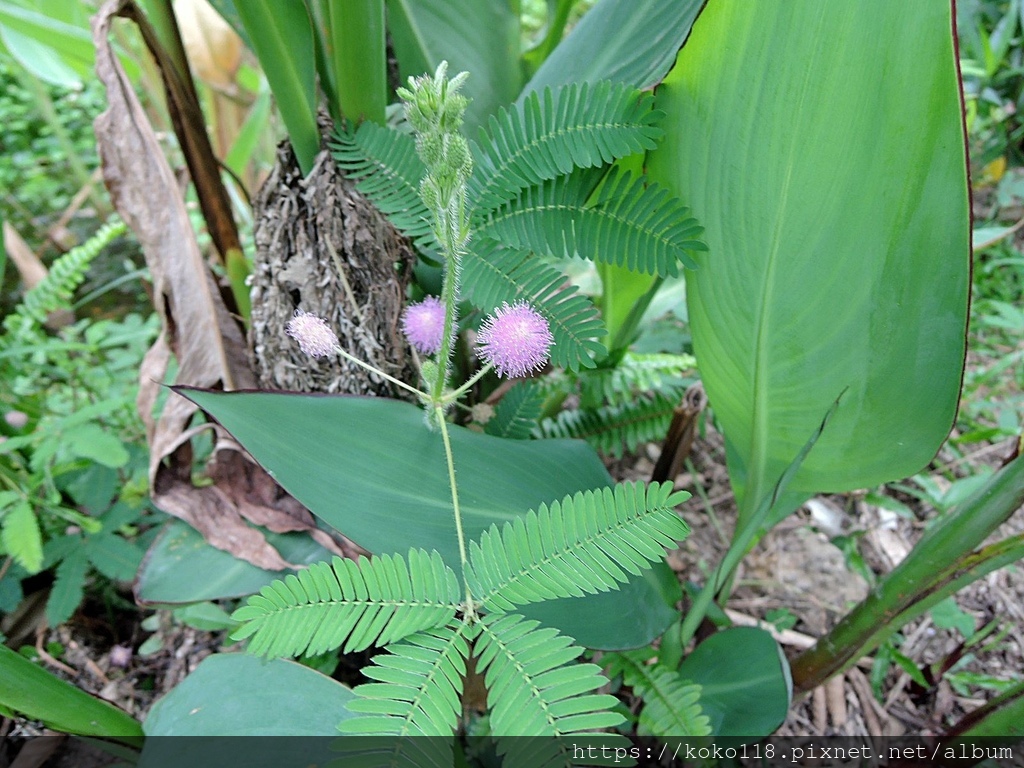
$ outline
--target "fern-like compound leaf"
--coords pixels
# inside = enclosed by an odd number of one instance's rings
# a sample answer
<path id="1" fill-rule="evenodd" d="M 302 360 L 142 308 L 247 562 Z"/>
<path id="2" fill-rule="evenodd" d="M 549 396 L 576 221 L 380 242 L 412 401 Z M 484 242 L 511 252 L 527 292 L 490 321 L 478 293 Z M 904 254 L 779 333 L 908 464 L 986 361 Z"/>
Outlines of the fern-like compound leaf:
<path id="1" fill-rule="evenodd" d="M 579 391 L 581 403 L 596 408 L 602 405 L 617 406 L 629 405 L 639 396 L 655 392 L 678 398 L 690 382 L 686 380 L 695 378 L 696 360 L 691 354 L 643 353 L 628 352 L 612 367 L 600 368 L 581 372 L 579 379 Z"/>
<path id="2" fill-rule="evenodd" d="M 616 703 L 615 697 L 592 693 L 607 682 L 596 665 L 571 663 L 584 651 L 554 629 L 540 628 L 538 623 L 516 614 L 492 614 L 484 617 L 479 624 L 479 635 L 474 648 L 478 671 L 483 673 L 488 693 L 492 733 L 498 736 L 559 736 L 593 732 L 623 723 L 622 715 L 609 711 Z"/>
<path id="3" fill-rule="evenodd" d="M 495 436 L 512 439 L 529 439 L 537 426 L 544 400 L 544 395 L 540 388 L 532 382 L 520 382 L 511 388 L 504 396 L 496 407 L 494 415 L 485 425 L 485 433 Z"/>
<path id="4" fill-rule="evenodd" d="M 652 149 L 663 133 L 656 123 L 661 114 L 653 109 L 653 98 L 625 85 L 601 82 L 568 85 L 554 92 L 546 88 L 542 95 L 532 93 L 521 103 L 490 117 L 487 134 L 482 131 L 479 145 L 474 145 L 474 171 L 469 183 L 469 198 L 478 210 L 490 210 L 513 198 L 522 189 L 571 172 L 575 168 L 589 168 L 608 164 L 619 158 Z"/>
<path id="5" fill-rule="evenodd" d="M 700 704 L 701 686 L 683 679 L 677 671 L 664 666 L 646 664 L 649 654 L 644 651 L 628 651 L 610 654 L 602 661 L 611 676 L 621 674 L 624 682 L 645 702 L 637 724 L 639 735 L 666 738 L 679 738 L 711 735 L 712 730 L 709 718 L 704 714 Z"/>
<path id="6" fill-rule="evenodd" d="M 115 239 L 126 232 L 126 225 L 119 219 L 113 218 L 104 224 L 85 242 L 73 248 L 55 261 L 51 266 L 45 278 L 25 294 L 19 311 L 39 323 L 44 322 L 50 313 L 67 307 L 74 292 L 84 279 L 90 263 Z"/>
<path id="7" fill-rule="evenodd" d="M 437 247 L 431 223 L 431 216 L 419 194 L 420 182 L 427 171 L 417 153 L 414 136 L 386 128 L 370 121 L 364 121 L 355 132 L 343 128 L 337 132 L 331 145 L 332 154 L 341 169 L 358 182 L 356 188 L 377 206 L 393 224 L 422 248 L 434 251 Z"/>
<path id="8" fill-rule="evenodd" d="M 343 645 L 346 653 L 392 642 L 417 632 L 445 624 L 454 616 L 460 602 L 460 590 L 454 572 L 444 564 L 439 553 L 413 549 L 409 552 L 408 563 L 399 555 L 384 555 L 357 561 L 335 557 L 330 564 L 322 562 L 266 586 L 233 614 L 233 619 L 244 624 L 231 636 L 238 641 L 251 636 L 249 652 L 270 657 L 320 654 Z"/>
<path id="9" fill-rule="evenodd" d="M 600 340 L 607 332 L 595 306 L 573 286 L 569 285 L 561 272 L 528 253 L 501 248 L 498 244 L 485 238 L 477 238 L 470 242 L 470 246 L 462 261 L 462 286 L 467 298 L 483 311 L 488 312 L 505 302 L 526 301 L 547 320 L 555 340 L 551 353 L 552 365 L 576 370 L 595 366 L 595 359 L 605 355 L 605 348 Z"/>
<path id="10" fill-rule="evenodd" d="M 557 178 L 523 190 L 515 197 L 489 213 L 477 226 L 478 232 L 514 248 L 529 250 L 540 255 L 570 258 L 576 256 L 661 276 L 678 276 L 680 266 L 696 268 L 691 253 L 707 249 L 699 237 L 703 230 L 684 205 L 661 186 L 645 184 L 641 177 L 614 169 L 592 195 L 600 170 L 580 172 Z"/>
<path id="11" fill-rule="evenodd" d="M 495 524 L 476 542 L 471 542 L 468 577 L 472 590 L 489 610 L 508 611 L 518 605 L 611 590 L 664 557 L 664 548 L 673 548 L 689 534 L 689 528 L 673 508 L 690 496 L 687 492 L 673 493 L 671 484 L 622 483 L 614 487 L 577 493 L 506 523 L 501 530 Z"/>
<path id="12" fill-rule="evenodd" d="M 363 669 L 363 673 L 376 682 L 360 685 L 352 689 L 358 698 L 347 705 L 349 710 L 360 715 L 343 722 L 340 727 L 344 733 L 402 737 L 407 736 L 450 737 L 454 734 L 462 711 L 461 697 L 469 652 L 469 642 L 476 629 L 458 620 L 453 620 L 444 625 L 408 636 L 403 641 L 388 646 L 383 653 L 374 657 L 373 664 Z M 450 744 L 447 759 L 451 766 Z"/>
<path id="13" fill-rule="evenodd" d="M 541 421 L 539 427 L 539 435 L 545 438 L 567 438 L 584 439 L 598 451 L 607 455 L 618 457 L 625 451 L 633 451 L 641 443 L 663 439 L 671 423 L 674 409 L 679 403 L 681 392 L 671 391 L 665 393 L 656 392 L 651 395 L 637 397 L 633 402 L 594 409 L 583 409 L 562 411 L 555 416 Z"/>

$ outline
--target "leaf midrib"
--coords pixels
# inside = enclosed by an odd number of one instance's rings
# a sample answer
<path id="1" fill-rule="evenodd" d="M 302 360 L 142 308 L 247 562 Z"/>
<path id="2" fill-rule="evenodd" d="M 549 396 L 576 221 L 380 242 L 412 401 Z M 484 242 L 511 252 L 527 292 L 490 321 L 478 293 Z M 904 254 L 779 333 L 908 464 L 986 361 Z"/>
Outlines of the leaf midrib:
<path id="1" fill-rule="evenodd" d="M 482 600 L 486 604 L 503 589 L 511 585 L 520 583 L 529 575 L 542 572 L 542 565 L 552 565 L 567 558 L 574 553 L 584 548 L 584 545 L 592 543 L 601 538 L 606 538 L 614 532 L 629 528 L 631 525 L 640 523 L 647 516 L 666 511 L 664 507 L 659 506 L 651 509 L 645 509 L 643 513 L 618 522 L 622 524 L 609 527 L 578 541 L 572 546 L 562 549 L 528 565 L 517 574 L 513 574 L 511 578 L 506 579 L 490 590 L 490 594 Z M 524 604 L 517 600 L 512 600 L 504 595 L 500 596 L 515 604 Z M 601 550 L 603 555 L 619 564 L 616 560 Z M 608 591 L 604 589 L 595 588 L 595 592 Z"/>

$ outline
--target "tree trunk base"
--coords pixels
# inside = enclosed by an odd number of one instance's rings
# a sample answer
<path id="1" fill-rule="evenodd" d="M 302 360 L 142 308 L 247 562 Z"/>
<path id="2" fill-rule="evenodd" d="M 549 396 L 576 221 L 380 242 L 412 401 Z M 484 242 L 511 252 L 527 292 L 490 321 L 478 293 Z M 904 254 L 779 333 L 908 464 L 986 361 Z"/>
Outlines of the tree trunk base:
<path id="1" fill-rule="evenodd" d="M 405 238 L 345 179 L 327 150 L 320 153 L 309 178 L 303 178 L 287 141 L 279 147 L 276 165 L 254 201 L 255 256 L 252 283 L 251 357 L 259 388 L 307 392 L 343 393 L 391 397 L 408 397 L 402 389 L 340 357 L 314 359 L 305 355 L 284 328 L 297 309 L 322 317 L 337 334 L 343 348 L 357 358 L 403 381 L 415 382 L 417 374 L 399 324 L 411 275 L 415 256 Z"/>

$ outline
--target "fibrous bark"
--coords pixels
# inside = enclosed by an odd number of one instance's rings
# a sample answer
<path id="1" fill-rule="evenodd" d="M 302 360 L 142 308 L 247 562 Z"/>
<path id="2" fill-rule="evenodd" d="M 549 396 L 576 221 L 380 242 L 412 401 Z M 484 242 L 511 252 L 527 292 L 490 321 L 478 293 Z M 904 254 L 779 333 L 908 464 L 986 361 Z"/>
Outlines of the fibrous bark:
<path id="1" fill-rule="evenodd" d="M 297 309 L 325 318 L 348 353 L 403 381 L 416 382 L 416 373 L 399 325 L 406 291 L 412 273 L 413 255 L 409 245 L 380 212 L 367 201 L 341 173 L 327 150 L 321 152 L 310 175 L 304 179 L 286 142 L 279 149 L 276 165 L 254 201 L 255 256 L 253 269 L 251 351 L 259 388 L 399 397 L 403 393 L 385 380 L 339 357 L 312 359 L 301 352 L 297 344 L 284 334 L 285 325 Z"/>

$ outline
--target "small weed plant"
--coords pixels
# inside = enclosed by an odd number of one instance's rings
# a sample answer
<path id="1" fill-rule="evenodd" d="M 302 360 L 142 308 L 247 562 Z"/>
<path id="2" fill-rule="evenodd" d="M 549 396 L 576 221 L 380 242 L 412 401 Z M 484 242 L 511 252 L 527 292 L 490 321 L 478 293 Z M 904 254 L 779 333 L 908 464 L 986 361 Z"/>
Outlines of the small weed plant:
<path id="1" fill-rule="evenodd" d="M 90 263 L 109 243 L 124 232 L 124 224 L 112 221 L 99 229 L 94 236 L 56 261 L 44 281 L 26 294 L 21 304 L 3 320 L 4 333 L 0 338 L 0 377 L 6 384 L 0 396 L 4 437 L 0 445 L 0 553 L 7 556 L 0 574 L 0 611 L 13 611 L 23 598 L 22 580 L 45 569 L 55 569 L 55 582 L 46 604 L 46 619 L 53 627 L 68 620 L 80 603 L 90 576 L 95 572 L 112 581 L 131 581 L 144 551 L 134 542 L 140 520 L 148 514 L 145 451 L 138 447 L 144 432 L 135 411 L 137 373 L 143 354 L 156 335 L 155 319 L 131 314 L 119 320 L 79 320 L 53 334 L 44 325 L 51 313 L 68 310 L 74 290 L 83 281 Z"/>

